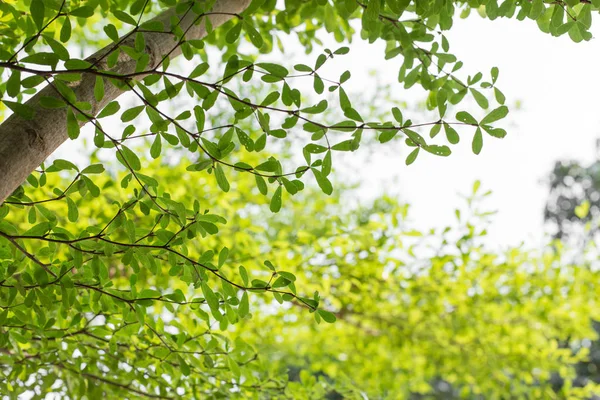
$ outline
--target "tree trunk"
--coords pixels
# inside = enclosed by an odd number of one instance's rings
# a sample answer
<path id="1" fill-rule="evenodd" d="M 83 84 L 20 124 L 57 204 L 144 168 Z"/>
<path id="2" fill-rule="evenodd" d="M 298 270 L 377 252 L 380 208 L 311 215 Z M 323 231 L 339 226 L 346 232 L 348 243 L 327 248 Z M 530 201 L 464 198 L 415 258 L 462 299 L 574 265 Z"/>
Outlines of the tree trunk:
<path id="1" fill-rule="evenodd" d="M 58 97 L 54 88 L 48 85 L 25 103 L 36 111 L 33 119 L 27 120 L 16 114 L 11 115 L 0 127 L 0 204 L 49 156 L 68 138 L 67 132 L 66 109 L 45 109 L 39 105 L 40 98 L 46 96 Z M 96 77 L 93 73 L 83 73 L 81 81 L 73 88 L 78 101 L 88 102 L 93 106 L 89 114 L 96 115 L 104 106 L 125 92 L 110 84 L 105 85 L 104 99 L 96 101 L 94 97 L 94 89 Z M 151 59 L 146 69 L 151 70 L 160 62 L 163 56 L 170 52 L 170 59 L 182 53 L 179 47 L 173 50 L 177 43 L 174 36 L 167 33 L 151 32 L 144 33 L 146 49 Z M 212 26 L 216 28 L 243 11 L 248 7 L 250 0 L 217 0 L 209 16 Z M 191 11 L 183 19 L 180 24 L 184 32 L 187 30 L 186 39 L 200 39 L 206 36 L 205 22 L 192 26 L 197 15 Z M 110 71 L 122 75 L 134 73 L 136 62 L 121 51 L 117 64 Z M 175 15 L 174 7 L 153 19 L 163 22 L 165 30 L 169 30 L 171 17 Z M 92 63 L 103 58 L 112 48 L 113 43 L 86 59 Z M 132 45 L 135 36 L 131 35 L 124 43 Z"/>

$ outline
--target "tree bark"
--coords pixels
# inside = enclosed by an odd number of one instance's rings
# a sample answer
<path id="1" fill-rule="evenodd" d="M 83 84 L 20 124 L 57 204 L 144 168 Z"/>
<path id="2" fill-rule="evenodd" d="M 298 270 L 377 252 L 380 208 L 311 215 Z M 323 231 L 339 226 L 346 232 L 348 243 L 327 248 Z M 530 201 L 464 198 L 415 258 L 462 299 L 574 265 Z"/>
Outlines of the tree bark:
<path id="1" fill-rule="evenodd" d="M 12 114 L 0 127 L 0 206 L 32 172 L 64 142 L 68 139 L 66 114 L 68 109 L 44 109 L 39 103 L 41 97 L 47 96 L 58 97 L 55 88 L 49 84 L 25 103 L 36 111 L 33 119 L 27 120 L 16 114 Z M 249 6 L 251 0 L 217 0 L 209 15 L 202 18 L 202 23 L 194 25 L 194 21 L 199 17 L 195 13 L 189 12 L 181 19 L 180 26 L 186 34 L 186 39 L 203 39 L 206 35 L 204 18 L 210 18 L 212 26 L 216 28 L 242 12 Z M 94 89 L 96 77 L 93 73 L 83 73 L 82 78 L 73 89 L 79 101 L 91 103 L 93 109 L 87 113 L 95 115 L 105 106 L 125 92 L 110 84 L 106 84 L 104 98 L 97 102 L 94 97 Z M 181 50 L 176 41 L 174 35 L 162 32 L 149 32 L 144 34 L 146 47 L 150 60 L 147 69 L 151 70 L 159 64 L 165 54 L 170 53 L 169 57 L 173 58 L 181 54 Z M 117 64 L 110 71 L 124 75 L 134 73 L 136 62 L 121 51 Z M 171 27 L 170 18 L 176 14 L 174 8 L 162 13 L 153 19 L 162 22 L 167 32 Z M 103 58 L 113 48 L 112 44 L 85 59 L 92 63 Z M 125 42 L 133 41 L 135 36 L 131 35 Z M 100 68 L 106 69 L 106 64 L 100 64 Z M 142 75 L 135 78 L 141 79 Z"/>

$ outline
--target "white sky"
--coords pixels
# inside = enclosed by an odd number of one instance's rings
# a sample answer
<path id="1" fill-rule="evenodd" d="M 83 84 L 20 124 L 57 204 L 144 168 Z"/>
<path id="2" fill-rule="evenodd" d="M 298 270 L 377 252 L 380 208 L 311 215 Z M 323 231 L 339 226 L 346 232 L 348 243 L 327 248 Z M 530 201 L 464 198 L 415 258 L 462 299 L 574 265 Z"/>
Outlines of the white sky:
<path id="1" fill-rule="evenodd" d="M 359 152 L 348 155 L 361 173 L 335 171 L 344 180 L 349 174 L 356 177 L 361 184 L 360 197 L 370 198 L 385 191 L 411 203 L 411 215 L 419 229 L 444 226 L 455 221 L 454 210 L 465 205 L 459 194 L 469 193 L 475 180 L 480 179 L 484 190 L 492 190 L 493 194 L 486 203 L 490 210 L 499 210 L 489 231 L 489 241 L 500 246 L 516 245 L 525 240 L 530 245 L 539 244 L 542 237 L 543 212 L 547 191 L 542 181 L 548 174 L 556 160 L 571 158 L 588 162 L 595 158 L 595 138 L 600 136 L 600 114 L 599 110 L 600 82 L 597 73 L 600 68 L 600 44 L 597 39 L 584 43 L 575 44 L 566 36 L 555 38 L 541 32 L 535 22 L 500 19 L 491 22 L 474 15 L 465 20 L 456 19 L 453 28 L 446 34 L 450 42 L 450 51 L 466 64 L 458 74 L 459 78 L 481 70 L 487 79 L 491 67 L 496 66 L 501 70 L 498 85 L 507 97 L 507 104 L 511 108 L 510 121 L 503 123 L 509 134 L 503 141 L 484 135 L 483 152 L 478 157 L 471 153 L 470 132 L 461 137 L 461 143 L 453 147 L 453 154 L 446 158 L 422 154 L 410 168 L 403 165 L 408 149 L 399 141 L 388 143 L 373 157 Z M 383 44 L 371 45 L 357 38 L 348 55 L 326 64 L 328 72 L 323 76 L 336 77 L 347 68 L 352 72 L 352 78 L 348 83 L 348 90 L 358 92 L 374 83 L 370 70 L 378 70 L 377 77 L 390 85 L 399 98 L 406 98 L 396 80 L 400 57 L 390 62 L 383 62 Z M 316 55 L 305 56 L 298 53 L 287 55 L 293 64 L 299 62 L 312 63 Z M 73 142 L 56 151 L 55 157 L 73 158 Z M 477 119 L 486 113 L 473 104 L 469 109 Z M 600 38 L 599 22 L 596 18 L 592 32 Z M 519 111 L 514 106 L 518 100 L 523 104 Z M 330 43 L 332 50 L 337 46 Z"/>
<path id="2" fill-rule="evenodd" d="M 484 135 L 484 147 L 479 157 L 471 153 L 471 133 L 463 136 L 450 157 L 444 158 L 421 154 L 413 165 L 406 167 L 403 161 L 408 153 L 405 145 L 395 142 L 398 149 L 395 155 L 370 157 L 370 163 L 361 167 L 361 193 L 367 197 L 384 189 L 405 199 L 411 204 L 411 216 L 420 229 L 443 226 L 455 222 L 454 209 L 465 205 L 458 193 L 469 194 L 474 180 L 481 179 L 483 190 L 492 190 L 493 194 L 485 204 L 492 210 L 498 211 L 489 230 L 489 241 L 500 246 L 517 245 L 523 241 L 530 245 L 540 244 L 542 237 L 543 209 L 548 191 L 542 182 L 558 159 L 574 159 L 589 162 L 595 158 L 595 139 L 600 136 L 600 80 L 596 72 L 600 70 L 600 43 L 597 38 L 585 43 L 573 43 L 567 35 L 556 38 L 541 32 L 535 22 L 500 19 L 492 22 L 473 15 L 466 20 L 457 19 L 447 35 L 450 42 L 450 52 L 465 63 L 464 74 L 480 71 L 487 77 L 492 66 L 500 68 L 498 86 L 508 98 L 506 103 L 511 109 L 509 121 L 499 125 L 507 129 L 509 135 L 501 140 Z M 352 70 L 352 84 L 364 85 L 368 69 L 382 69 L 382 47 L 377 48 L 364 42 L 357 42 L 352 45 L 345 67 Z M 397 67 L 377 75 L 402 90 L 396 79 Z M 469 109 L 477 119 L 486 113 L 475 105 Z M 597 18 L 592 32 L 600 38 L 600 29 Z M 519 111 L 514 106 L 518 100 L 523 104 Z"/>

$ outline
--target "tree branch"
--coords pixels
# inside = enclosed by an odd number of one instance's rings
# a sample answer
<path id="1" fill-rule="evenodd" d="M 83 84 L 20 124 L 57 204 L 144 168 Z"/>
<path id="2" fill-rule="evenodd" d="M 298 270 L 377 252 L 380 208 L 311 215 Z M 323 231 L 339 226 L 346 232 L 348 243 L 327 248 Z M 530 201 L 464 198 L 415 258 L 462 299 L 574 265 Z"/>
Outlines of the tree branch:
<path id="1" fill-rule="evenodd" d="M 66 109 L 46 109 L 40 106 L 40 99 L 47 96 L 57 97 L 55 90 L 49 85 L 40 91 L 24 104 L 35 111 L 33 118 L 28 120 L 15 113 L 0 125 L 0 204 L 49 156 L 64 142 L 68 139 Z M 180 41 L 174 42 L 175 37 L 171 30 L 171 19 L 175 14 L 174 7 L 164 12 L 152 20 L 164 23 L 165 31 L 161 32 L 140 31 L 137 27 L 130 33 L 124 36 L 119 42 L 123 44 L 129 44 L 135 39 L 133 33 L 140 32 L 144 35 L 146 50 L 150 57 L 148 69 L 157 68 L 166 56 L 172 58 L 181 54 Z M 243 11 L 249 6 L 250 0 L 217 0 L 211 11 L 201 16 L 196 15 L 191 11 L 181 16 L 178 25 L 185 33 L 186 40 L 204 38 L 207 34 L 204 19 L 209 17 L 212 27 L 218 27 Z M 94 96 L 96 74 L 84 72 L 81 79 L 73 89 L 79 102 L 89 102 L 92 106 L 88 114 L 95 115 L 107 104 L 121 95 L 125 91 L 109 83 L 105 87 L 105 93 L 102 101 L 97 101 Z M 119 75 L 126 75 L 135 72 L 136 61 L 121 52 L 117 64 L 109 71 Z M 96 67 L 107 69 L 104 60 L 117 46 L 112 44 L 85 59 Z M 143 74 L 134 78 L 142 80 Z M 82 125 L 88 121 L 79 123 Z"/>

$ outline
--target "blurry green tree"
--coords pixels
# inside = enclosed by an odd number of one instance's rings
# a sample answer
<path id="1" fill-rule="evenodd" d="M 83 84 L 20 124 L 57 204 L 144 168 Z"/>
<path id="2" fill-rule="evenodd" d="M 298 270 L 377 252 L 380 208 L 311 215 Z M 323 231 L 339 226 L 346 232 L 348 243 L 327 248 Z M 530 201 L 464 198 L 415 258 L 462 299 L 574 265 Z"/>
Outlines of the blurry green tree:
<path id="1" fill-rule="evenodd" d="M 574 240 L 581 240 L 593 238 L 598 232 L 600 217 L 600 160 L 595 161 L 586 166 L 576 161 L 557 161 L 548 179 L 549 195 L 544 213 L 544 218 L 552 227 L 554 237 L 559 239 L 568 237 Z"/>
<path id="2" fill-rule="evenodd" d="M 600 221 L 600 161 L 598 159 L 586 166 L 580 162 L 573 160 L 556 162 L 553 169 L 548 178 L 549 194 L 544 213 L 544 217 L 555 237 L 567 244 L 572 251 L 569 257 L 573 262 L 583 260 L 587 264 L 591 264 L 591 268 L 598 268 L 598 232 Z M 588 339 L 584 344 L 589 348 L 590 356 L 576 367 L 577 373 L 576 384 L 585 384 L 590 380 L 596 383 L 600 383 L 600 343 L 597 339 L 592 341 Z M 595 330 L 599 333 L 600 327 L 596 319 L 594 323 Z M 557 385 L 563 384 L 558 380 Z"/>
<path id="3" fill-rule="evenodd" d="M 257 315 L 239 325 L 245 337 L 283 371 L 291 365 L 301 383 L 289 385 L 296 390 L 304 390 L 305 398 L 323 398 L 325 392 L 332 398 L 537 398 L 588 398 L 600 388 L 592 382 L 581 380 L 574 371 L 589 360 L 589 341 L 596 337 L 589 317 L 597 318 L 597 271 L 584 264 L 571 264 L 560 251 L 529 252 L 519 248 L 500 253 L 488 250 L 482 241 L 486 234 L 488 214 L 480 203 L 488 193 L 482 193 L 477 182 L 466 209 L 457 213 L 458 226 L 423 232 L 413 229 L 407 206 L 388 198 L 381 198 L 372 205 L 347 214 L 337 213 L 344 223 L 337 220 L 315 226 L 314 217 L 324 222 L 330 211 L 317 206 L 295 218 L 293 224 L 294 237 L 286 235 L 285 221 L 268 223 L 276 228 L 278 243 L 293 243 L 297 286 L 319 291 L 338 320 L 333 326 L 307 325 L 298 307 L 279 309 L 280 327 L 272 314 Z M 283 247 L 280 260 L 290 259 L 289 249 Z M 277 258 L 278 249 L 270 249 Z M 316 236 L 309 232 L 318 227 Z"/>

